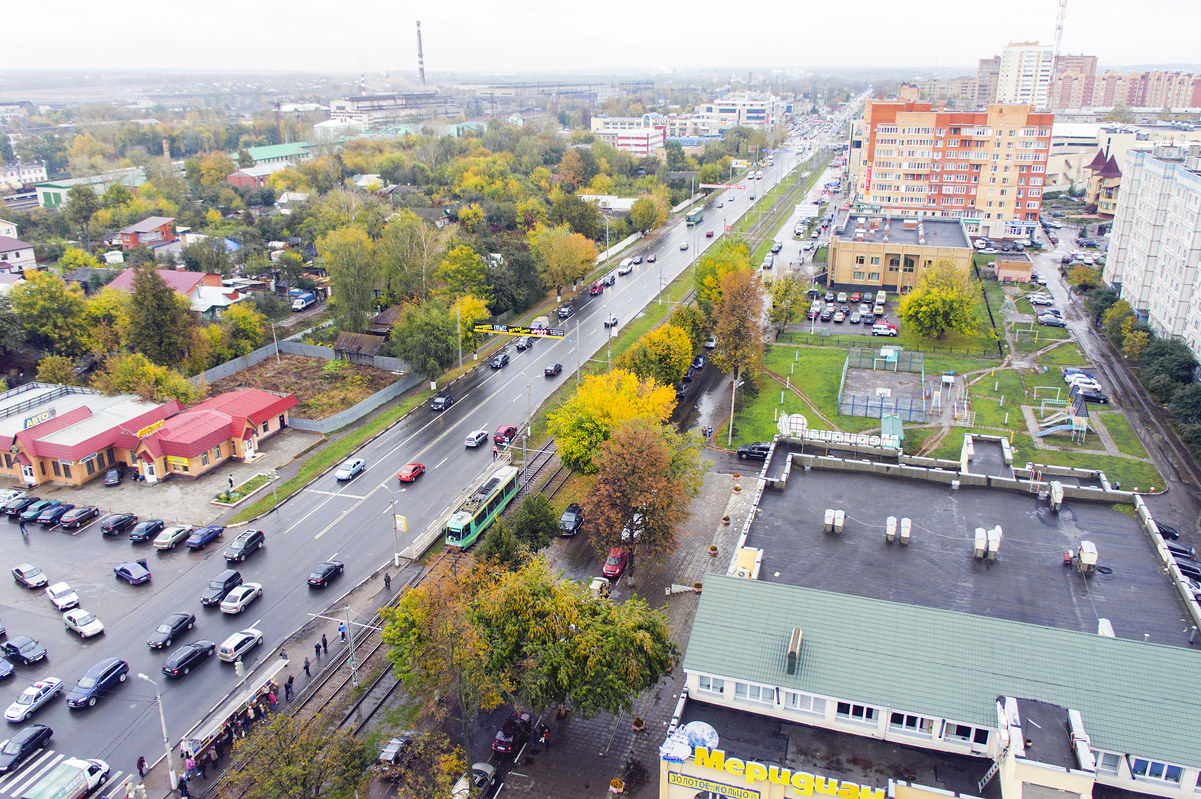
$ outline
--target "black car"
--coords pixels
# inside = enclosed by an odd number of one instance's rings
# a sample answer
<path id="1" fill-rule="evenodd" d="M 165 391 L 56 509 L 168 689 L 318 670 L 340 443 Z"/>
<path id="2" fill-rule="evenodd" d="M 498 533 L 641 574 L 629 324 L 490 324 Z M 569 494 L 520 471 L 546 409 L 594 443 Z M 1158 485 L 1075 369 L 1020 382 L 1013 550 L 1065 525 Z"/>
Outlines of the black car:
<path id="1" fill-rule="evenodd" d="M 770 253 L 779 253 L 782 249 L 782 243 L 778 241 L 774 241 L 770 249 Z"/>
<path id="2" fill-rule="evenodd" d="M 769 454 L 771 446 L 769 442 L 756 442 L 751 444 L 740 446 L 737 451 L 738 459 L 747 460 L 765 460 Z"/>
<path id="3" fill-rule="evenodd" d="M 227 562 L 240 562 L 246 559 L 249 555 L 265 546 L 265 532 L 255 529 L 247 529 L 237 536 L 228 548 L 224 551 L 224 556 Z"/>
<path id="4" fill-rule="evenodd" d="M 693 360 L 691 365 L 693 369 L 700 370 L 704 368 L 705 364 L 705 359 L 703 355 L 697 355 Z"/>
<path id="5" fill-rule="evenodd" d="M 1110 400 L 1107 396 L 1100 392 L 1092 389 L 1084 389 L 1073 393 L 1083 398 L 1086 403 L 1105 404 L 1109 404 Z"/>
<path id="6" fill-rule="evenodd" d="M 242 577 L 237 570 L 227 569 L 211 580 L 201 598 L 201 603 L 206 607 L 218 606 L 230 591 L 242 584 Z"/>
<path id="7" fill-rule="evenodd" d="M 442 411 L 448 409 L 454 402 L 454 396 L 449 392 L 443 392 L 435 397 L 431 402 L 430 406 L 431 410 L 438 411 Z"/>
<path id="8" fill-rule="evenodd" d="M 10 517 L 17 517 L 32 505 L 37 502 L 41 502 L 40 498 L 32 496 L 26 496 L 11 501 L 5 504 L 2 509 L 3 513 Z"/>
<path id="9" fill-rule="evenodd" d="M 165 648 L 171 644 L 173 640 L 194 626 L 196 619 L 195 615 L 190 613 L 177 613 L 169 617 L 159 625 L 147 641 L 148 646 L 153 649 Z"/>
<path id="10" fill-rule="evenodd" d="M 62 515 L 60 522 L 64 529 L 72 529 L 84 526 L 99 515 L 99 509 L 93 505 L 83 505 L 75 508 Z"/>
<path id="11" fill-rule="evenodd" d="M 337 561 L 327 561 L 317 565 L 310 574 L 307 579 L 308 586 L 323 588 L 330 584 L 332 580 L 343 573 L 344 569 L 344 563 Z"/>
<path id="12" fill-rule="evenodd" d="M 559 307 L 557 314 L 560 319 L 564 319 L 568 318 L 574 314 L 574 307 L 570 304 L 566 304 Z"/>
<path id="13" fill-rule="evenodd" d="M 112 486 L 119 485 L 122 481 L 125 471 L 125 464 L 121 463 L 114 467 L 107 470 L 104 475 L 103 484 L 106 486 Z"/>
<path id="14" fill-rule="evenodd" d="M 150 519 L 138 523 L 132 530 L 129 537 L 130 541 L 136 543 L 144 542 L 155 538 L 164 528 L 164 521 L 157 519 Z"/>
<path id="15" fill-rule="evenodd" d="M 696 369 L 690 366 L 681 379 L 681 383 L 690 383 L 695 377 L 696 373 Z"/>
<path id="16" fill-rule="evenodd" d="M 560 533 L 563 536 L 571 536 L 576 534 L 580 529 L 584 519 L 584 512 L 582 507 L 577 503 L 572 502 L 565 510 L 561 516 L 559 523 Z"/>
<path id="17" fill-rule="evenodd" d="M 509 355 L 506 353 L 500 353 L 492 358 L 490 362 L 490 367 L 494 369 L 500 369 L 507 365 L 510 361 Z"/>
<path id="18" fill-rule="evenodd" d="M 0 654 L 11 661 L 27 665 L 43 660 L 46 656 L 46 649 L 35 640 L 27 636 L 15 636 L 0 644 Z"/>
<path id="19" fill-rule="evenodd" d="M 53 730 L 45 725 L 37 724 L 32 724 L 18 731 L 0 750 L 0 774 L 9 774 L 18 770 L 33 754 L 46 746 L 53 736 Z"/>
<path id="20" fill-rule="evenodd" d="M 162 671 L 167 676 L 176 677 L 185 675 L 208 659 L 214 652 L 217 646 L 214 642 L 206 640 L 199 640 L 188 644 L 176 650 L 163 662 Z"/>
<path id="21" fill-rule="evenodd" d="M 101 525 L 100 528 L 102 535 L 109 536 L 119 535 L 129 529 L 139 521 L 136 515 L 125 513 L 110 515 Z"/>
<path id="22" fill-rule="evenodd" d="M 529 737 L 532 730 L 532 715 L 528 713 L 511 713 L 496 734 L 492 743 L 492 751 L 503 754 L 516 754 Z"/>
<path id="23" fill-rule="evenodd" d="M 532 346 L 534 338 L 530 336 L 521 336 L 515 341 L 515 346 L 518 351 L 524 351 Z"/>
<path id="24" fill-rule="evenodd" d="M 115 657 L 109 657 L 101 661 L 87 671 L 67 693 L 65 699 L 68 707 L 75 708 L 90 707 L 95 705 L 97 701 L 105 696 L 127 679 L 129 664 L 125 661 Z"/>
<path id="25" fill-rule="evenodd" d="M 1179 532 L 1173 527 L 1166 524 L 1157 522 L 1156 525 L 1160 534 L 1164 539 L 1171 540 L 1175 540 L 1179 539 Z"/>
<path id="26" fill-rule="evenodd" d="M 549 377 L 554 377 L 560 374 L 562 370 L 562 365 L 558 363 L 548 364 L 544 369 L 544 376 Z"/>

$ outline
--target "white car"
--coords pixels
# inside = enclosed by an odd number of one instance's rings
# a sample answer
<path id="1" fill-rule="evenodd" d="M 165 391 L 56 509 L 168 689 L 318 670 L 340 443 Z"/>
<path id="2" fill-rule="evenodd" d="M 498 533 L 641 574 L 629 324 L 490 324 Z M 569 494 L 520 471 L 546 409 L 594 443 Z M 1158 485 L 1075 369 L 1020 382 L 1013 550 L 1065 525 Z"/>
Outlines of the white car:
<path id="1" fill-rule="evenodd" d="M 1104 393 L 1101 386 L 1096 380 L 1077 380 L 1079 381 L 1074 381 L 1069 384 L 1069 389 L 1090 390 Z"/>
<path id="2" fill-rule="evenodd" d="M 1049 306 L 1054 304 L 1054 300 L 1049 296 L 1041 294 L 1033 294 L 1026 298 L 1033 305 Z"/>
<path id="3" fill-rule="evenodd" d="M 59 582 L 49 586 L 45 590 L 47 595 L 55 606 L 60 611 L 65 611 L 77 607 L 80 603 L 78 596 L 66 582 Z"/>
<path id="4" fill-rule="evenodd" d="M 38 709 L 45 704 L 55 695 L 61 692 L 62 686 L 62 680 L 55 678 L 45 678 L 28 686 L 8 708 L 4 714 L 7 721 L 16 723 L 23 722 Z"/>
<path id="5" fill-rule="evenodd" d="M 220 660 L 227 662 L 235 662 L 243 658 L 246 653 L 263 642 L 263 633 L 255 628 L 248 628 L 230 635 L 218 648 L 217 653 Z"/>
<path id="6" fill-rule="evenodd" d="M 352 458 L 343 462 L 335 472 L 334 476 L 337 481 L 346 481 L 351 479 L 361 473 L 365 470 L 365 461 L 360 458 Z"/>
<path id="7" fill-rule="evenodd" d="M 153 544 L 155 548 L 160 550 L 173 549 L 181 542 L 185 541 L 193 532 L 193 528 L 189 526 L 170 526 L 161 531 L 155 539 Z"/>
<path id="8" fill-rule="evenodd" d="M 91 638 L 104 632 L 104 626 L 93 614 L 81 608 L 75 608 L 63 614 L 64 623 L 67 629 L 78 634 L 83 638 Z"/>
<path id="9" fill-rule="evenodd" d="M 451 795 L 452 799 L 471 799 L 471 797 L 482 796 L 495 783 L 497 776 L 496 767 L 486 762 L 477 762 L 471 765 L 471 771 L 463 776 L 457 781 L 452 789 Z"/>
<path id="10" fill-rule="evenodd" d="M 229 614 L 237 614 L 242 612 L 255 600 L 262 595 L 262 588 L 261 584 L 251 582 L 244 584 L 233 589 L 219 605 L 221 612 Z"/>
<path id="11" fill-rule="evenodd" d="M 488 430 L 475 430 L 467 435 L 465 442 L 466 447 L 471 448 L 475 448 L 488 441 L 489 435 Z"/>
<path id="12" fill-rule="evenodd" d="M 22 490 L 11 489 L 9 490 L 0 491 L 0 505 L 6 504 L 14 500 L 25 497 L 27 492 Z"/>

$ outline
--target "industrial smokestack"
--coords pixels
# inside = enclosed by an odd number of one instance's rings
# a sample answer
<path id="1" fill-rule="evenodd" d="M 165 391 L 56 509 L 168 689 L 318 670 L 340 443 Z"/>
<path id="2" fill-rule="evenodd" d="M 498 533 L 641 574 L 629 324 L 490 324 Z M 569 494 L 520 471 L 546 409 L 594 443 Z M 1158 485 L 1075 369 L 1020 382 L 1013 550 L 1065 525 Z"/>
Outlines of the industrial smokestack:
<path id="1" fill-rule="evenodd" d="M 423 55 L 421 29 L 421 22 L 417 20 L 416 25 L 417 32 L 418 60 L 420 78 L 422 86 L 426 86 L 426 80 L 425 76 Z"/>

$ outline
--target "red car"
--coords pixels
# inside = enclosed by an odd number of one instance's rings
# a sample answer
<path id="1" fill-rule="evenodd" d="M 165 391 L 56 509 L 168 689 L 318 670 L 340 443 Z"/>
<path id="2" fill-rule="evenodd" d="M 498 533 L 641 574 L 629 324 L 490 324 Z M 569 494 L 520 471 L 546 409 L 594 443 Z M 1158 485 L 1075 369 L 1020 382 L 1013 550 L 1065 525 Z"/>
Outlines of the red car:
<path id="1" fill-rule="evenodd" d="M 598 281 L 590 286 L 589 294 L 594 296 L 602 293 L 604 289 L 603 283 Z"/>
<path id="2" fill-rule="evenodd" d="M 494 442 L 502 444 L 508 443 L 517 434 L 517 427 L 512 425 L 501 425 L 496 431 L 493 437 Z"/>
<path id="3" fill-rule="evenodd" d="M 709 229 L 706 233 L 706 238 L 713 238 L 714 236 L 714 231 Z"/>
<path id="4" fill-rule="evenodd" d="M 603 576 L 612 579 L 620 577 L 627 565 L 628 561 L 628 557 L 624 550 L 620 547 L 613 547 L 610 552 L 603 567 L 602 572 Z"/>
<path id="5" fill-rule="evenodd" d="M 425 472 L 425 468 L 423 464 L 419 463 L 409 463 L 402 467 L 397 475 L 400 482 L 413 482 Z"/>
<path id="6" fill-rule="evenodd" d="M 855 292 L 850 295 L 850 302 L 856 303 L 860 301 L 861 297 L 861 292 Z"/>

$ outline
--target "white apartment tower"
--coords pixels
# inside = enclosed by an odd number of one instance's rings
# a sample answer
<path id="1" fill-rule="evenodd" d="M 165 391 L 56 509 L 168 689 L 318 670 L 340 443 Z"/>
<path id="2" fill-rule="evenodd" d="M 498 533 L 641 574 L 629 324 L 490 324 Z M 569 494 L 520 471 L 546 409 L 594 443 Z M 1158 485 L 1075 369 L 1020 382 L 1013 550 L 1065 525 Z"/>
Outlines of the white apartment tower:
<path id="1" fill-rule="evenodd" d="M 1037 109 L 1048 109 L 1053 70 L 1054 58 L 1052 46 L 1035 43 L 1014 43 L 1003 48 L 1000 61 L 995 102 L 999 104 L 1025 104 Z"/>
<path id="2" fill-rule="evenodd" d="M 1197 291 L 1201 269 L 1201 144 L 1175 145 L 1170 143 L 1128 152 L 1103 277 L 1162 338 L 1181 338 L 1201 360 L 1201 291 Z"/>

